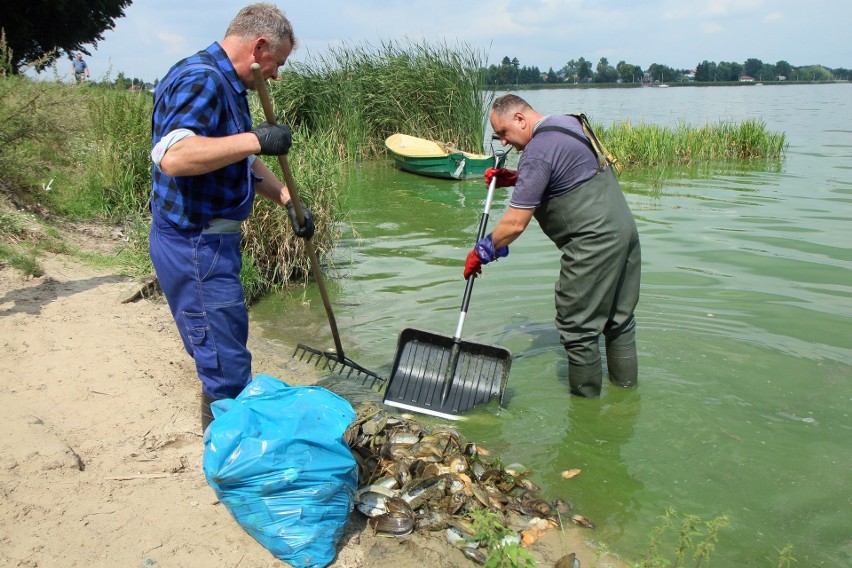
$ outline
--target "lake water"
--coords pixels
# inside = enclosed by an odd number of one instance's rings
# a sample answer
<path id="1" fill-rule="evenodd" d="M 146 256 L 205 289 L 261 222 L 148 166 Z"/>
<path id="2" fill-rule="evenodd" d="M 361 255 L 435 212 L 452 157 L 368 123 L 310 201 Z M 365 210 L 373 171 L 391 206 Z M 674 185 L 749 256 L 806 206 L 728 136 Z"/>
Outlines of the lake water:
<path id="1" fill-rule="evenodd" d="M 731 526 L 721 531 L 712 566 L 777 566 L 780 550 L 790 544 L 799 566 L 852 566 L 852 418 L 852 84 L 697 88 L 552 90 L 520 93 L 543 113 L 584 112 L 597 123 L 704 124 L 760 118 L 771 131 L 785 132 L 790 147 L 781 163 L 719 165 L 695 171 L 626 173 L 620 177 L 639 229 L 643 252 L 642 296 L 637 310 L 640 386 L 634 392 L 605 387 L 600 400 L 582 400 L 568 396 L 565 358 L 554 327 L 553 289 L 560 255 L 533 222 L 505 259 L 487 266 L 475 286 L 463 337 L 474 342 L 506 346 L 514 356 L 504 409 L 476 411 L 458 429 L 507 460 L 528 466 L 548 497 L 562 496 L 598 525 L 587 537 L 632 560 L 640 558 L 667 507 L 708 520 L 725 514 Z M 462 266 L 477 230 L 486 192 L 484 183 L 431 180 L 395 170 L 390 159 L 354 167 L 347 181 L 348 220 L 327 281 L 348 357 L 388 376 L 402 328 L 410 327 L 453 335 L 463 294 Z M 332 346 L 323 308 L 313 285 L 307 291 L 264 300 L 251 311 L 262 338 L 290 350 L 298 341 L 323 348 Z M 355 401 L 381 399 L 358 383 L 329 379 L 325 384 Z M 507 207 L 509 190 L 497 190 L 490 228 Z M 583 472 L 567 481 L 559 473 L 574 467 Z"/>

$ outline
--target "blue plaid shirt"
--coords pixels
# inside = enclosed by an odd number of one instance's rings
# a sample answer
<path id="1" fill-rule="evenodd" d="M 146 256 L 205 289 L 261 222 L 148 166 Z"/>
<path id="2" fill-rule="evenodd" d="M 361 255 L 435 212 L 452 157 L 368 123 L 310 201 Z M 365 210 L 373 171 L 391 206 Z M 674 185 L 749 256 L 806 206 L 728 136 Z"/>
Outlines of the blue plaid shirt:
<path id="1" fill-rule="evenodd" d="M 158 85 L 155 94 L 152 122 L 152 142 L 154 146 L 166 134 L 180 128 L 188 129 L 201 136 L 220 137 L 250 131 L 252 126 L 245 88 L 229 59 L 217 42 L 209 47 L 177 63 Z M 152 206 L 173 225 L 181 229 L 201 229 L 214 217 L 241 221 L 249 216 L 254 198 L 254 178 L 248 158 L 204 175 L 171 177 L 154 166 L 152 170 Z"/>

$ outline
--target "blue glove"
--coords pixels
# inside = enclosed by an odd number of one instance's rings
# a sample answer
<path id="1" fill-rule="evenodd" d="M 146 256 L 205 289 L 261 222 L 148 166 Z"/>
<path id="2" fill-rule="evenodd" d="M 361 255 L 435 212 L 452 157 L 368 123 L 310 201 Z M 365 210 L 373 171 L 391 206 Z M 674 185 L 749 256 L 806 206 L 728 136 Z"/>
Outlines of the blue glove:
<path id="1" fill-rule="evenodd" d="M 498 250 L 495 250 L 493 242 L 492 234 L 490 233 L 479 241 L 477 243 L 474 247 L 480 257 L 482 264 L 486 264 L 499 258 L 508 256 L 510 247 L 506 246 Z"/>

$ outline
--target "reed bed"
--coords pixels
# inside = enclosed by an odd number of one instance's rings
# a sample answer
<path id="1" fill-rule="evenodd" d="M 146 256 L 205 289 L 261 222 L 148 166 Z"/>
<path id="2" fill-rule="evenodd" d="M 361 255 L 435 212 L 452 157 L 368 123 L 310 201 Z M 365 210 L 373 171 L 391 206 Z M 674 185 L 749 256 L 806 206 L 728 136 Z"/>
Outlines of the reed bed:
<path id="1" fill-rule="evenodd" d="M 338 158 L 363 160 L 384 153 L 384 138 L 398 132 L 439 140 L 468 151 L 482 152 L 486 112 L 494 91 L 487 91 L 481 71 L 486 55 L 464 46 L 454 48 L 441 44 L 385 42 L 376 47 L 369 45 L 346 45 L 330 50 L 327 55 L 295 65 L 276 82 L 273 95 L 278 109 L 292 125 L 305 126 L 309 132 L 334 132 Z"/>
<path id="2" fill-rule="evenodd" d="M 454 49 L 420 43 L 385 43 L 378 47 L 345 45 L 332 50 L 325 56 L 295 64 L 277 80 L 270 83 L 270 95 L 279 118 L 294 130 L 294 144 L 289 156 L 291 169 L 301 198 L 312 211 L 317 229 L 313 240 L 319 257 L 324 258 L 340 236 L 334 230 L 345 217 L 338 205 L 345 184 L 344 165 L 384 154 L 384 138 L 397 131 L 442 141 L 470 151 L 481 152 L 487 108 L 494 93 L 486 90 L 480 72 L 485 56 L 466 48 Z M 286 211 L 257 199 L 254 212 L 244 230 L 244 249 L 247 254 L 244 281 L 260 280 L 246 287 L 249 298 L 293 280 L 306 279 L 309 272 L 303 241 L 293 236 Z M 256 123 L 263 119 L 256 97 L 252 99 L 252 111 Z M 263 158 L 266 164 L 280 176 L 278 159 Z"/>
<path id="3" fill-rule="evenodd" d="M 255 200 L 254 209 L 243 229 L 244 268 L 242 278 L 245 285 L 247 300 L 251 302 L 270 290 L 298 280 L 305 281 L 310 273 L 310 264 L 306 253 L 304 240 L 294 235 L 286 209 L 260 198 Z M 294 130 L 295 145 L 288 156 L 288 162 L 299 196 L 310 209 L 314 218 L 316 230 L 312 240 L 319 258 L 325 258 L 339 238 L 338 223 L 342 217 L 338 205 L 344 174 L 344 160 L 328 158 L 337 150 L 331 133 L 315 133 L 311 136 L 302 128 Z M 278 160 L 265 158 L 265 162 L 280 179 L 284 179 Z M 311 144 L 298 143 L 309 135 L 312 140 Z"/>
<path id="4" fill-rule="evenodd" d="M 776 160 L 782 157 L 788 145 L 784 134 L 769 132 L 764 121 L 750 119 L 738 124 L 723 123 L 698 127 L 682 124 L 674 128 L 651 125 L 633 125 L 629 122 L 614 124 L 609 128 L 604 128 L 599 125 L 593 127 L 610 151 L 618 157 L 619 163 L 623 168 L 639 168 L 651 166 L 688 166 L 696 163 L 719 162 L 737 160 Z"/>

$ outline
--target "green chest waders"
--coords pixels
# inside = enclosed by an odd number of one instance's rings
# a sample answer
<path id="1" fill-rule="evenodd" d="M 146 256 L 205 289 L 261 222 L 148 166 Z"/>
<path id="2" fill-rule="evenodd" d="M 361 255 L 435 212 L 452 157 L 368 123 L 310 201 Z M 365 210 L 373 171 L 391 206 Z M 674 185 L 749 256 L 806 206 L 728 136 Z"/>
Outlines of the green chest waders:
<path id="1" fill-rule="evenodd" d="M 590 397 L 600 395 L 602 376 L 599 338 L 601 334 L 606 336 L 608 365 L 612 381 L 623 386 L 635 386 L 637 377 L 634 312 L 639 295 L 641 255 L 637 229 L 627 202 L 610 167 L 606 167 L 599 173 L 572 191 L 543 203 L 536 211 L 535 216 L 544 232 L 562 252 L 560 274 L 555 286 L 556 324 L 569 361 L 569 383 L 573 394 Z"/>

